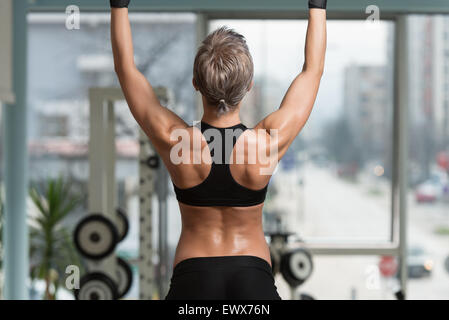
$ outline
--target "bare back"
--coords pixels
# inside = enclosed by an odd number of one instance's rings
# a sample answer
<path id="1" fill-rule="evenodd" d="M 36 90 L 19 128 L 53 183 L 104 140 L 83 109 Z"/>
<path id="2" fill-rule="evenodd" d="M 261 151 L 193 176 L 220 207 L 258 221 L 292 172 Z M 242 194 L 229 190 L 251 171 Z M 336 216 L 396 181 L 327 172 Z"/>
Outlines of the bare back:
<path id="1" fill-rule="evenodd" d="M 189 205 L 179 202 L 182 222 L 182 229 L 175 256 L 174 265 L 185 259 L 194 257 L 243 255 L 251 255 L 260 257 L 270 263 L 270 253 L 264 235 L 262 221 L 262 213 L 263 203 L 257 205 L 241 207 L 219 206 L 206 207 Z M 245 187 L 254 190 L 262 188 L 268 184 L 271 174 L 260 174 L 262 168 L 267 171 L 272 168 L 257 157 L 254 162 L 250 155 L 254 150 L 265 151 L 270 144 L 270 137 L 265 134 L 259 135 L 253 130 L 246 130 L 237 140 L 231 155 L 233 161 L 229 166 L 232 177 L 236 182 Z M 173 164 L 166 152 L 164 161 L 175 185 L 181 188 L 190 188 L 200 184 L 206 179 L 211 170 L 209 146 L 197 128 L 190 127 L 186 129 L 191 139 L 191 146 L 189 156 L 191 161 L 186 164 Z M 203 155 L 201 163 L 193 164 L 194 151 L 199 151 Z M 195 134 L 201 135 L 201 141 L 196 150 L 193 141 Z"/>

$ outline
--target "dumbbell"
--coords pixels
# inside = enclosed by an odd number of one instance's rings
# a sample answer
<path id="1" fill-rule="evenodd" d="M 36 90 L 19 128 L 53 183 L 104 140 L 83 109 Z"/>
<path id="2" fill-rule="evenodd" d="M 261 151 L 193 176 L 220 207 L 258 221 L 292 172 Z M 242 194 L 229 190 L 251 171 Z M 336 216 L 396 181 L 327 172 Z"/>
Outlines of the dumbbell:
<path id="1" fill-rule="evenodd" d="M 125 296 L 128 292 L 131 287 L 133 278 L 133 275 L 131 267 L 125 260 L 119 257 L 117 257 L 117 282 L 118 298 L 121 298 Z"/>
<path id="2" fill-rule="evenodd" d="M 94 260 L 100 260 L 108 256 L 114 251 L 119 239 L 119 234 L 115 225 L 105 216 L 101 214 L 90 214 L 79 222 L 74 231 L 74 243 L 77 250 L 85 257 Z"/>
<path id="3" fill-rule="evenodd" d="M 119 242 L 123 240 L 127 235 L 129 230 L 129 223 L 128 218 L 124 210 L 120 208 L 116 208 L 116 226 L 118 233 Z"/>
<path id="4" fill-rule="evenodd" d="M 156 169 L 159 167 L 160 161 L 159 157 L 156 155 L 151 155 L 153 156 L 148 156 L 146 159 L 141 161 L 141 164 L 145 164 L 147 166 L 152 169 Z"/>
<path id="5" fill-rule="evenodd" d="M 313 269 L 313 263 L 311 255 L 308 251 L 302 248 L 298 248 L 286 252 L 281 255 L 280 267 L 280 271 L 283 277 L 286 281 L 291 287 L 295 287 L 299 286 L 305 282 L 309 278 L 312 273 Z"/>
<path id="6" fill-rule="evenodd" d="M 118 289 L 116 283 L 108 276 L 104 273 L 100 272 L 95 272 L 91 273 L 88 273 L 81 277 L 79 289 L 74 290 L 76 300 L 114 300 L 118 299 L 119 295 Z"/>
<path id="7" fill-rule="evenodd" d="M 117 257 L 117 283 L 109 277 L 109 276 L 102 272 L 97 271 L 83 275 L 80 280 L 80 288 L 74 291 L 76 300 L 114 300 L 119 299 L 125 296 L 131 287 L 133 276 L 131 267 L 126 261 L 119 257 Z"/>
<path id="8" fill-rule="evenodd" d="M 104 258 L 114 251 L 117 243 L 123 240 L 127 235 L 129 228 L 129 224 L 127 216 L 124 210 L 119 208 L 116 210 L 117 218 L 115 224 L 105 216 L 100 214 L 93 214 L 89 215 L 80 221 L 77 226 L 74 233 L 74 242 L 77 249 L 83 256 L 93 260 L 99 260 Z"/>

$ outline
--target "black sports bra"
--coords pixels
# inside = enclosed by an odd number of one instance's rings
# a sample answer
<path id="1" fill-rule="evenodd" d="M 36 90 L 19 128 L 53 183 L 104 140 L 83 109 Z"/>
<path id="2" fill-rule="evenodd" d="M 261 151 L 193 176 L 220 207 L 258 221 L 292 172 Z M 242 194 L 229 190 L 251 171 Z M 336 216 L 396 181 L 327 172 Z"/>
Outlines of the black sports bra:
<path id="1" fill-rule="evenodd" d="M 258 190 L 249 189 L 243 186 L 234 180 L 230 171 L 229 162 L 234 146 L 238 138 L 247 128 L 244 124 L 240 124 L 225 128 L 220 128 L 214 127 L 204 122 L 200 122 L 200 129 L 208 144 L 212 160 L 210 172 L 204 181 L 194 187 L 183 189 L 177 187 L 173 184 L 177 200 L 182 203 L 194 206 L 219 206 L 242 207 L 257 205 L 264 202 L 266 195 L 268 184 L 263 188 Z M 219 152 L 216 150 L 221 151 L 221 158 Z M 214 139 L 220 140 L 214 142 Z"/>

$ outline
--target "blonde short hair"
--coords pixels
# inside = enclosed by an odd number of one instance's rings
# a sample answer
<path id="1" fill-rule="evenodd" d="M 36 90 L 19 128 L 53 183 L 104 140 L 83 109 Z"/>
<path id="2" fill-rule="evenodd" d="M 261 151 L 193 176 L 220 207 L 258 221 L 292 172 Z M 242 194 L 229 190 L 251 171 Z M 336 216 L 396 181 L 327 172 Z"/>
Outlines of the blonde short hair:
<path id="1" fill-rule="evenodd" d="M 210 105 L 217 106 L 218 114 L 225 113 L 238 105 L 250 88 L 253 77 L 254 71 L 253 61 L 244 37 L 235 31 L 224 26 L 214 31 L 205 38 L 199 48 L 194 62 L 193 75 L 195 84 Z"/>

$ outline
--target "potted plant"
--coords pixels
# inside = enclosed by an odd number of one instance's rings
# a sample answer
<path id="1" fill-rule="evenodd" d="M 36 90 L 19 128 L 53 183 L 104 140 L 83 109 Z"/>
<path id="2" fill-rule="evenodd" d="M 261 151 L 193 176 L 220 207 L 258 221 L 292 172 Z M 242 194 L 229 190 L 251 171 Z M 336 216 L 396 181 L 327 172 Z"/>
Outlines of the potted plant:
<path id="1" fill-rule="evenodd" d="M 30 188 L 30 197 L 37 210 L 36 216 L 30 217 L 30 251 L 31 279 L 41 279 L 45 280 L 45 290 L 44 299 L 52 300 L 56 298 L 56 294 L 60 286 L 64 284 L 66 267 L 70 265 L 76 265 L 82 267 L 80 258 L 72 242 L 71 232 L 63 224 L 64 219 L 81 203 L 81 198 L 73 195 L 70 191 L 70 184 L 67 183 L 61 178 L 47 180 L 43 188 L 39 190 L 35 187 Z"/>

